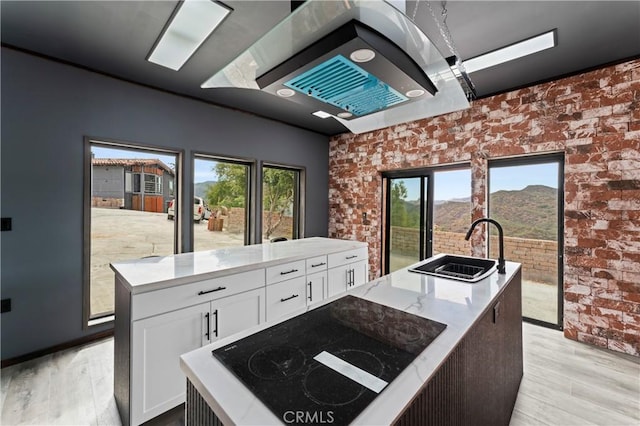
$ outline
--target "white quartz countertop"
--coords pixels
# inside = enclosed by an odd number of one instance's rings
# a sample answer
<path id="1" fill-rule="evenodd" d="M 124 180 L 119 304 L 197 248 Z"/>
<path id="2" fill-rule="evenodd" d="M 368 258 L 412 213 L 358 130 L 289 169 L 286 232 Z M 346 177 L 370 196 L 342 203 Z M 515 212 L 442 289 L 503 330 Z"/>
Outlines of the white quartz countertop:
<path id="1" fill-rule="evenodd" d="M 520 264 L 507 261 L 505 276 L 495 272 L 483 280 L 472 284 L 401 270 L 372 281 L 346 293 L 446 324 L 446 329 L 395 379 L 377 397 L 352 423 L 360 425 L 389 425 L 400 414 L 469 330 L 489 307 L 520 268 Z M 278 418 L 225 367 L 212 356 L 211 351 L 271 326 L 270 322 L 221 340 L 181 356 L 181 366 L 186 375 L 224 424 L 253 425 L 283 424 L 283 420 Z"/>
<path id="2" fill-rule="evenodd" d="M 269 243 L 188 253 L 159 257 L 152 257 L 111 263 L 111 269 L 119 275 L 132 293 L 141 293 L 204 279 L 209 279 L 283 263 L 283 261 L 294 261 L 312 257 L 321 254 L 328 254 L 366 247 L 367 243 L 319 237 L 307 238 L 273 243 Z"/>

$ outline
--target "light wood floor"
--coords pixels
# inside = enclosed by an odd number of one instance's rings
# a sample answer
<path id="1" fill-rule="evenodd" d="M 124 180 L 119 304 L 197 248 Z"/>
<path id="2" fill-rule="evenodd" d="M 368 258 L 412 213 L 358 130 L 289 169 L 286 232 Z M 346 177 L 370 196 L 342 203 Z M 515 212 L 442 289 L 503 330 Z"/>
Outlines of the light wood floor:
<path id="1" fill-rule="evenodd" d="M 565 339 L 559 332 L 524 323 L 525 372 L 511 422 L 511 426 L 532 425 L 640 425 L 640 359 L 602 350 Z M 50 355 L 1 370 L 1 424 L 72 425 L 79 424 L 102 425 L 120 425 L 113 395 L 113 338 Z M 161 422 L 178 425 L 182 423 L 182 419 Z"/>

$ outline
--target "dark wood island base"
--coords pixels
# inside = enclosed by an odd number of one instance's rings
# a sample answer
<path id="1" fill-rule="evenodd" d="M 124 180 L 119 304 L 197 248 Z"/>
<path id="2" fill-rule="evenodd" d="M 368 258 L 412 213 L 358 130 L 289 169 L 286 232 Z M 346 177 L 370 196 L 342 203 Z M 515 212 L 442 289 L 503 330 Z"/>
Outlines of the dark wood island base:
<path id="1" fill-rule="evenodd" d="M 503 291 L 482 315 L 407 408 L 397 419 L 395 424 L 400 426 L 433 425 L 508 426 L 515 403 L 523 373 L 522 314 L 521 299 L 521 271 L 520 269 Z"/>

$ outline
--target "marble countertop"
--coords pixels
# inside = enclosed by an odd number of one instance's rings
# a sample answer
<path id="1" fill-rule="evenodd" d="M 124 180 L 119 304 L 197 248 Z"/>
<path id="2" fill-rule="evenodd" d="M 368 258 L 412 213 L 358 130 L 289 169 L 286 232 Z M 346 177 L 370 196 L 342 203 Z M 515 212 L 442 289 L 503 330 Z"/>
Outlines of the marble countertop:
<path id="1" fill-rule="evenodd" d="M 188 253 L 159 257 L 152 257 L 111 263 L 111 269 L 122 278 L 125 284 L 132 293 L 140 293 L 200 280 L 214 278 L 264 267 L 268 267 L 288 261 L 295 261 L 319 255 L 334 253 L 360 248 L 367 247 L 367 243 L 318 237 L 313 237 L 274 243 L 269 243 Z"/>
<path id="2" fill-rule="evenodd" d="M 368 425 L 389 425 L 400 414 L 469 330 L 504 289 L 520 268 L 520 263 L 506 262 L 506 275 L 494 273 L 483 280 L 472 284 L 415 273 L 403 269 L 370 282 L 346 293 L 446 324 L 446 329 L 354 420 L 353 424 Z M 274 322 L 261 325 L 221 340 L 181 356 L 181 366 L 186 375 L 224 424 L 254 425 L 283 424 L 282 420 L 278 418 L 217 360 L 212 356 L 211 351 L 271 326 Z M 325 300 L 328 303 L 346 294 Z M 294 315 L 276 321 L 284 321 Z"/>

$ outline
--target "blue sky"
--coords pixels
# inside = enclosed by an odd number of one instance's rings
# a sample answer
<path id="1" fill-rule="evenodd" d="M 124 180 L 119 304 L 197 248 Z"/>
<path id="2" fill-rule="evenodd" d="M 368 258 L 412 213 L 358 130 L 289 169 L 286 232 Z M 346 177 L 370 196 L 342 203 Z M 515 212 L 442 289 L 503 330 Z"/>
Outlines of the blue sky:
<path id="1" fill-rule="evenodd" d="M 92 146 L 91 150 L 96 158 L 131 158 L 154 159 L 159 159 L 170 167 L 175 167 L 176 157 L 172 155 L 163 155 L 153 152 L 149 153 L 144 151 L 121 149 L 106 148 L 102 147 Z"/>
<path id="2" fill-rule="evenodd" d="M 557 163 L 552 163 L 534 165 L 502 167 L 495 167 L 491 169 L 490 178 L 490 191 L 494 192 L 498 190 L 520 190 L 529 185 L 545 185 L 550 187 L 557 188 Z M 435 200 L 444 200 L 469 197 L 471 193 L 469 170 L 455 170 L 435 172 Z M 158 153 L 147 153 L 143 151 L 107 148 L 93 146 L 92 151 L 97 158 L 157 158 L 170 166 L 174 166 L 175 157 L 170 155 L 162 155 Z M 211 170 L 216 161 L 195 159 L 195 182 L 216 181 L 218 176 Z M 404 179 L 408 192 L 407 200 L 415 200 L 419 198 L 419 179 Z"/>
<path id="3" fill-rule="evenodd" d="M 142 151 L 135 150 L 117 149 L 108 148 L 93 146 L 91 152 L 95 154 L 96 158 L 144 158 L 159 159 L 172 168 L 175 164 L 176 160 L 174 156 L 170 155 L 161 155 L 163 154 L 153 152 L 149 153 Z M 215 162 L 208 160 L 195 160 L 195 182 L 213 181 L 217 180 L 216 174 L 211 170 Z"/>
<path id="4" fill-rule="evenodd" d="M 535 165 L 504 167 L 495 167 L 490 170 L 490 192 L 501 190 L 520 190 L 529 185 L 544 185 L 557 189 L 557 163 Z M 448 199 L 471 197 L 470 170 L 456 170 L 454 171 L 435 172 L 435 200 L 450 200 Z M 408 194 L 407 200 L 415 200 L 419 198 L 419 179 L 404 179 Z"/>

